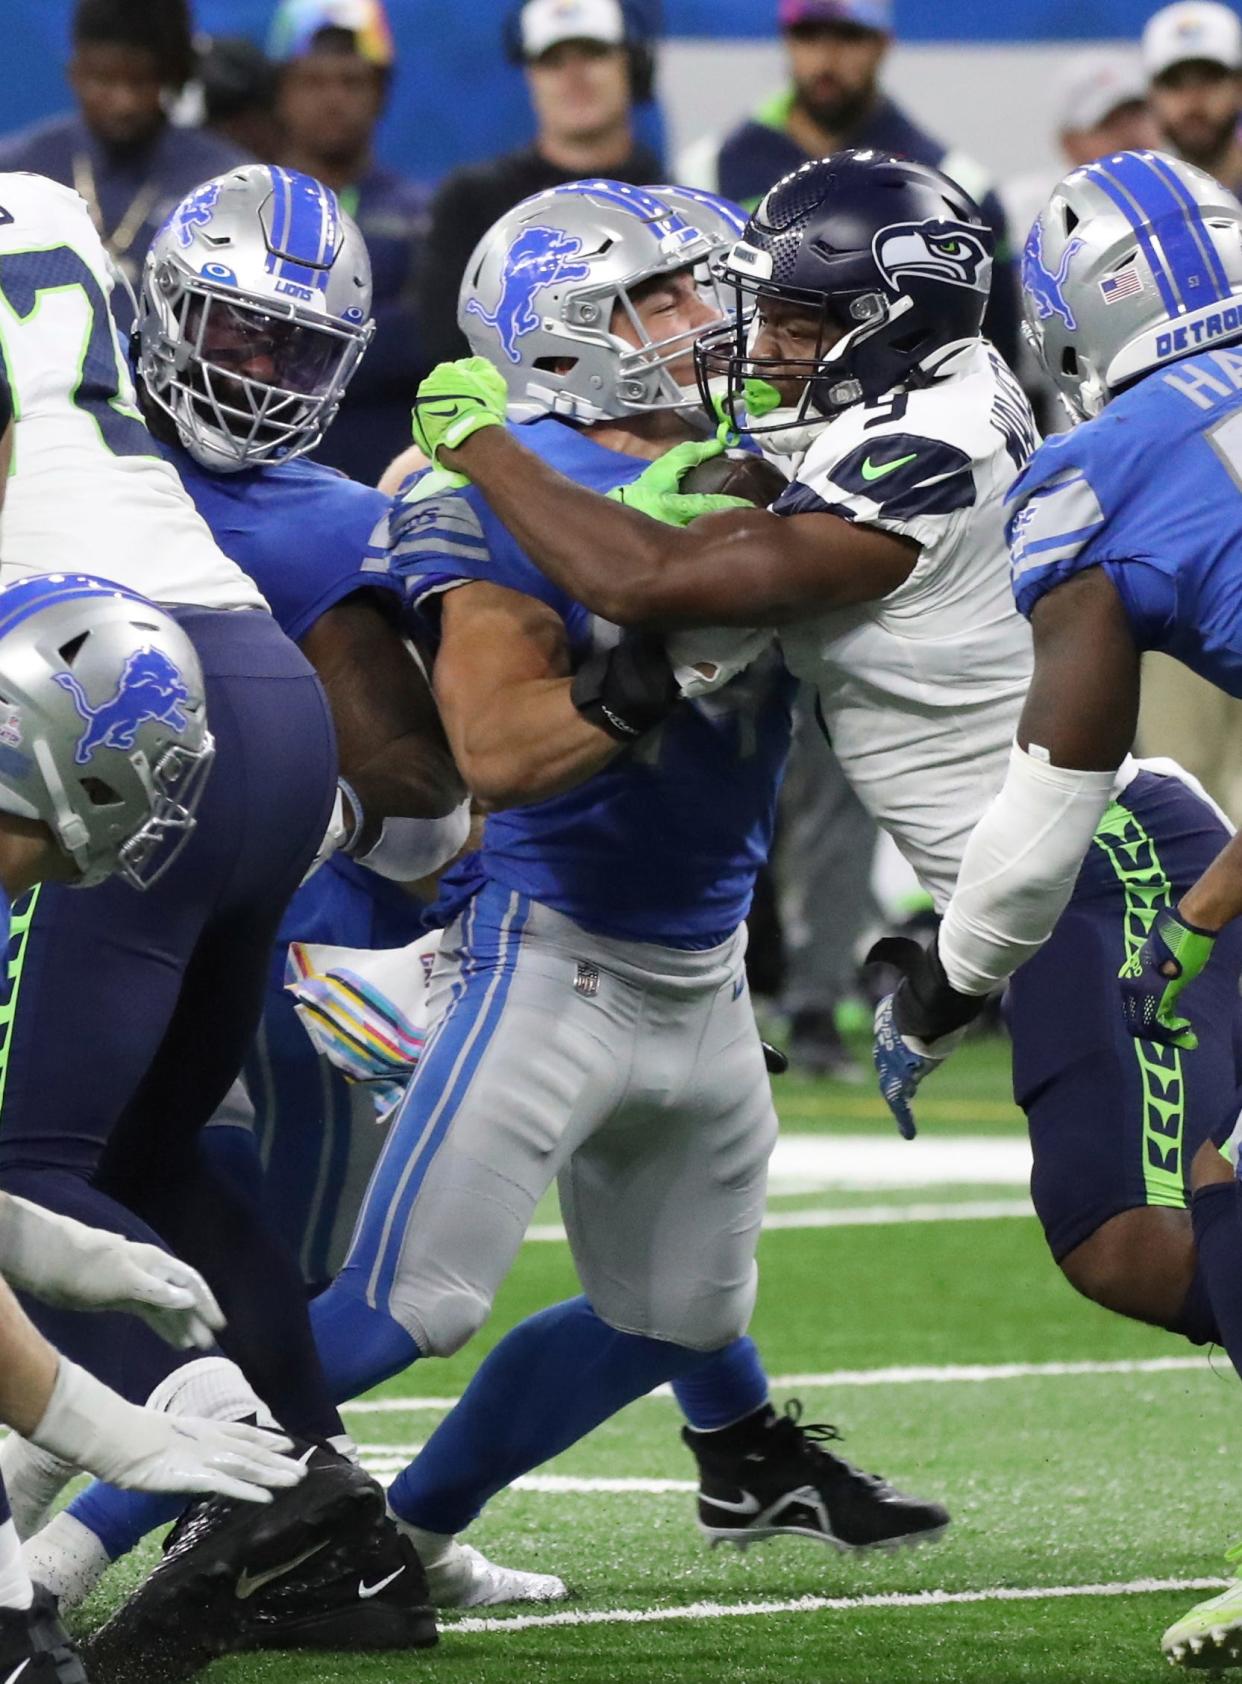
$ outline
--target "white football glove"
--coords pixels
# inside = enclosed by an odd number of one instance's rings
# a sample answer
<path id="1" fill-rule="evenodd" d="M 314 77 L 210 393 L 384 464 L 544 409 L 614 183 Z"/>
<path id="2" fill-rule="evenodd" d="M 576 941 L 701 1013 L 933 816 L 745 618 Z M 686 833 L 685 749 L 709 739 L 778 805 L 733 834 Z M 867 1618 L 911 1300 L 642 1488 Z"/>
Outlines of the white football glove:
<path id="1" fill-rule="evenodd" d="M 250 1425 L 168 1414 L 131 1404 L 93 1376 L 61 1356 L 51 1399 L 28 1441 L 43 1450 L 110 1483 L 132 1490 L 188 1494 L 211 1493 L 258 1503 L 271 1502 L 271 1489 L 293 1487 L 305 1476 L 305 1465 L 282 1453 L 293 1448 L 290 1439 Z"/>
<path id="2" fill-rule="evenodd" d="M 0 1277 L 54 1307 L 81 1310 L 120 1310 L 138 1315 L 175 1348 L 210 1348 L 225 1319 L 205 1281 L 194 1269 L 154 1245 L 138 1243 L 54 1213 L 15 1196 L 0 1194 Z"/>

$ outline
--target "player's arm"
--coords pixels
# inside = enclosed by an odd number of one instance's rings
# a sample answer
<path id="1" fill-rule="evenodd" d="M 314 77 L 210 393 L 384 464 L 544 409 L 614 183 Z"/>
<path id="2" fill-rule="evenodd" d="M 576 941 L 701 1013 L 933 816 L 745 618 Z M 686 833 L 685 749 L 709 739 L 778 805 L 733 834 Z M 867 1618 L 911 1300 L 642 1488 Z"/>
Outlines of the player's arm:
<path id="1" fill-rule="evenodd" d="M 442 860 L 426 863 L 434 852 L 445 859 L 459 847 L 468 821 L 463 806 L 464 791 L 427 681 L 391 618 L 369 593 L 359 593 L 327 610 L 301 639 L 301 647 L 316 669 L 327 693 L 336 730 L 341 775 L 362 808 L 361 828 L 348 841 L 350 853 L 397 880 L 421 877 Z M 448 825 L 453 835 L 439 836 Z"/>
<path id="2" fill-rule="evenodd" d="M 1070 898 L 1079 869 L 1112 793 L 1116 772 L 1131 746 L 1136 728 L 1139 693 L 1139 658 L 1120 599 L 1108 575 L 1096 567 L 1056 586 L 1033 609 L 1034 669 L 1004 785 L 970 835 L 954 893 L 934 944 L 928 950 L 900 937 L 877 944 L 870 957 L 894 964 L 905 973 L 901 984 L 876 1010 L 874 1054 L 882 1091 L 903 1135 L 914 1136 L 913 1097 L 922 1080 L 951 1053 L 987 997 L 1044 944 Z"/>
<path id="3" fill-rule="evenodd" d="M 440 449 L 437 460 L 447 468 L 467 474 L 517 541 L 553 582 L 591 610 L 616 624 L 672 630 L 704 625 L 779 626 L 813 613 L 881 598 L 903 584 L 920 553 L 912 540 L 824 512 L 783 517 L 749 507 L 706 516 L 685 527 L 673 526 L 574 484 L 532 453 L 503 428 L 491 426 L 472 434 L 458 449 Z"/>
<path id="4" fill-rule="evenodd" d="M 457 763 L 473 796 L 489 810 L 533 803 L 570 789 L 598 771 L 619 753 L 623 744 L 583 717 L 572 700 L 569 653 L 562 619 L 549 606 L 519 592 L 485 582 L 474 582 L 444 593 L 441 609 L 441 640 L 434 671 L 435 693 Z"/>
<path id="5" fill-rule="evenodd" d="M 1081 863 L 1111 796 L 1116 773 L 1134 740 L 1140 688 L 1139 656 L 1120 597 L 1107 573 L 1097 566 L 1058 585 L 1041 598 L 1033 609 L 1034 670 L 1005 784 L 971 834 L 955 892 L 940 930 L 939 951 L 948 981 L 959 994 L 983 996 L 999 986 L 1046 941 L 1069 898 Z"/>

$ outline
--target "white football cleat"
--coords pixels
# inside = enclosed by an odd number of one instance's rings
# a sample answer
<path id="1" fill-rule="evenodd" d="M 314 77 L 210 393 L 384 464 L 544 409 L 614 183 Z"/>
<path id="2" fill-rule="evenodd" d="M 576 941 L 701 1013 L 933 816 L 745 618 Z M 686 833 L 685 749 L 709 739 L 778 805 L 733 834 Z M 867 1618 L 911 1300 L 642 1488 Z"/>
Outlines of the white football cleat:
<path id="1" fill-rule="evenodd" d="M 453 1536 L 428 1532 L 401 1519 L 388 1509 L 397 1527 L 413 1544 L 423 1564 L 432 1602 L 436 1607 L 459 1609 L 521 1603 L 547 1603 L 566 1599 L 570 1592 L 558 1576 L 509 1568 L 491 1561 L 474 1547 L 457 1541 Z"/>

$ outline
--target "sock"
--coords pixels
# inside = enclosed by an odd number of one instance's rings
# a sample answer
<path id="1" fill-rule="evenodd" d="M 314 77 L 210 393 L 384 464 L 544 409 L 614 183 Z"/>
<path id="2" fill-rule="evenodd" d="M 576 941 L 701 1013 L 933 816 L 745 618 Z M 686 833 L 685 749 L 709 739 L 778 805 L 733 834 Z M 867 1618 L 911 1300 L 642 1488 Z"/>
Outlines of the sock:
<path id="1" fill-rule="evenodd" d="M 111 1560 L 106 1547 L 93 1531 L 67 1511 L 61 1511 L 37 1534 L 22 1546 L 22 1561 L 31 1578 L 56 1595 L 62 1614 L 76 1608 L 89 1596 L 105 1573 Z"/>
<path id="2" fill-rule="evenodd" d="M 747 1335 L 721 1350 L 711 1354 L 701 1367 L 672 1383 L 676 1399 L 690 1427 L 698 1432 L 718 1432 L 744 1420 L 763 1408 L 768 1402 L 768 1382 L 756 1345 Z"/>
<path id="3" fill-rule="evenodd" d="M 422 1355 L 414 1338 L 385 1310 L 373 1309 L 346 1281 L 347 1270 L 310 1305 L 311 1326 L 330 1394 L 336 1404 L 356 1397 L 373 1386 L 402 1372 Z"/>
<path id="4" fill-rule="evenodd" d="M 22 1562 L 20 1541 L 12 1519 L 7 1495 L 0 1483 L 0 1608 L 29 1610 L 33 1601 L 33 1584 Z"/>
<path id="5" fill-rule="evenodd" d="M 147 1404 L 163 1412 L 225 1421 L 252 1420 L 263 1426 L 276 1428 L 276 1421 L 235 1364 L 226 1358 L 216 1356 L 193 1359 L 177 1370 L 152 1392 Z M 79 1526 L 88 1530 L 100 1544 L 108 1562 L 128 1553 L 149 1532 L 172 1521 L 187 1504 L 184 1496 L 125 1491 L 97 1480 L 71 1501 L 67 1512 Z"/>
<path id="6" fill-rule="evenodd" d="M 628 1403 L 649 1393 L 655 1386 L 691 1372 L 708 1360 L 710 1355 L 644 1336 L 617 1332 L 600 1319 L 583 1296 L 532 1315 L 509 1332 L 484 1360 L 457 1405 L 436 1429 L 418 1457 L 389 1488 L 389 1503 L 395 1517 L 432 1533 L 456 1534 L 474 1519 L 486 1502 L 512 1480 L 566 1449 Z"/>
<path id="7" fill-rule="evenodd" d="M 0 1445 L 0 1475 L 8 1492 L 11 1514 L 21 1539 L 28 1539 L 44 1525 L 53 1504 L 66 1484 L 76 1477 L 79 1470 L 60 1458 L 31 1444 L 14 1432 Z"/>
<path id="8" fill-rule="evenodd" d="M 1242 1377 L 1242 1184 L 1234 1182 L 1210 1184 L 1194 1192 L 1191 1201 L 1192 1220 L 1199 1261 L 1199 1270 L 1219 1331 L 1219 1338 L 1238 1373 Z"/>
<path id="9" fill-rule="evenodd" d="M 1221 1344 L 1220 1333 L 1207 1288 L 1202 1261 L 1200 1260 L 1174 1326 L 1170 1330 L 1181 1334 L 1195 1345 Z M 3 1453 L 0 1451 L 0 1466 L 3 1466 Z"/>
<path id="10" fill-rule="evenodd" d="M 425 1570 L 437 1567 L 450 1552 L 455 1542 L 454 1535 L 429 1531 L 403 1519 L 388 1505 L 389 1516 L 401 1532 L 410 1540 Z"/>

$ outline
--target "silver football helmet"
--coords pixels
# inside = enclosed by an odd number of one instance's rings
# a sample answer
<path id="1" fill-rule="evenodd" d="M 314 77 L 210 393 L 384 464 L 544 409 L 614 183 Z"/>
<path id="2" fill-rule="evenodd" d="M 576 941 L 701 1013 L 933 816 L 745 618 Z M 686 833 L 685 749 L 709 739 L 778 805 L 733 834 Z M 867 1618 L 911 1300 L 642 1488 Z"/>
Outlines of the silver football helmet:
<path id="1" fill-rule="evenodd" d="M 1122 152 L 1071 172 L 1058 185 L 1029 233 L 1022 262 L 1025 332 L 1075 419 L 1095 416 L 1124 385 L 1158 366 L 1242 334 L 1242 204 L 1213 178 L 1186 162 L 1154 152 Z"/>
<path id="2" fill-rule="evenodd" d="M 152 400 L 170 416 L 186 449 L 207 469 L 225 473 L 290 460 L 314 448 L 332 419 L 373 332 L 370 263 L 363 237 L 331 191 L 308 175 L 255 163 L 208 181 L 181 201 L 157 235 L 145 261 L 138 319 L 138 374 Z"/>
<path id="3" fill-rule="evenodd" d="M 586 423 L 673 408 L 702 419 L 698 388 L 677 383 L 672 367 L 692 350 L 697 332 L 653 340 L 641 322 L 631 295 L 645 280 L 688 267 L 722 318 L 731 308 L 708 269 L 712 259 L 735 242 L 746 221 L 740 210 L 714 195 L 685 187 L 637 187 L 604 179 L 588 179 L 545 191 L 524 201 L 494 224 L 472 253 L 460 291 L 458 321 L 474 352 L 492 362 L 507 378 L 512 418 L 522 420 L 549 413 Z M 615 309 L 625 311 L 639 342 L 637 347 L 611 331 Z"/>
<path id="4" fill-rule="evenodd" d="M 87 576 L 57 574 L 24 578 L 0 590 L 0 812 L 44 822 L 78 869 L 80 885 L 93 885 L 116 873 L 136 888 L 146 888 L 168 867 L 195 826 L 194 816 L 213 757 L 200 664 L 187 635 L 167 613 L 113 583 Z"/>

